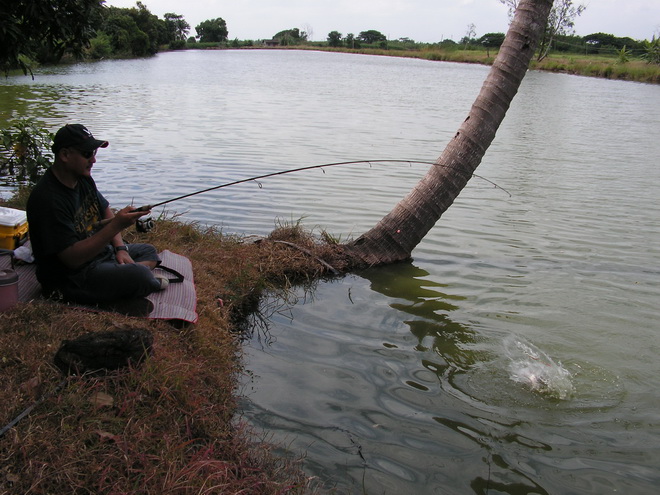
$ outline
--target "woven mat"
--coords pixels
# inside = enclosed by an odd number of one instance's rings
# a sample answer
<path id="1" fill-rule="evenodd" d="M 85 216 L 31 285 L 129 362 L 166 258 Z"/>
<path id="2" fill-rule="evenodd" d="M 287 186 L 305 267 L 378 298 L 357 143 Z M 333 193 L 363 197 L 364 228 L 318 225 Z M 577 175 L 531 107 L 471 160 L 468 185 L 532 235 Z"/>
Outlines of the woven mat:
<path id="1" fill-rule="evenodd" d="M 88 310 L 117 312 L 126 315 L 153 319 L 176 320 L 192 323 L 196 323 L 198 319 L 196 308 L 197 301 L 191 262 L 188 258 L 166 250 L 159 254 L 162 261 L 162 265 L 175 270 L 184 276 L 184 282 L 170 284 L 166 290 L 154 293 L 146 297 L 122 301 L 107 305 L 92 306 L 80 305 L 69 305 Z M 20 302 L 27 302 L 42 298 L 41 287 L 36 278 L 36 267 L 32 264 L 17 263 L 11 267 L 11 256 L 0 256 L 0 268 L 11 268 L 15 270 L 19 276 L 18 289 L 18 297 Z M 174 277 L 170 274 L 157 268 L 155 273 L 161 273 L 169 278 Z"/>

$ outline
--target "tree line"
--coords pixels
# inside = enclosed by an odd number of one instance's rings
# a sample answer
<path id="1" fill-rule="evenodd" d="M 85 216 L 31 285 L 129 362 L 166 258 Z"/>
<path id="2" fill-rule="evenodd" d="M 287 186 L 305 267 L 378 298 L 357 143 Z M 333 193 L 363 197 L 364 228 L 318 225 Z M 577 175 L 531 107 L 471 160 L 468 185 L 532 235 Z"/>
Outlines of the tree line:
<path id="1" fill-rule="evenodd" d="M 0 4 L 0 71 L 7 73 L 14 69 L 21 69 L 27 74 L 33 64 L 51 64 L 60 62 L 64 57 L 99 59 L 113 57 L 139 57 L 153 55 L 164 46 L 170 49 L 190 47 L 192 43 L 227 43 L 228 37 L 227 23 L 221 17 L 205 20 L 195 27 L 196 36 L 189 36 L 191 27 L 182 15 L 167 12 L 162 19 L 151 13 L 144 3 L 137 1 L 135 7 L 125 8 L 105 6 L 103 0 L 3 0 Z M 596 33 L 581 37 L 572 34 L 573 20 L 585 10 L 583 5 L 573 6 L 572 0 L 554 0 L 551 14 L 541 39 L 541 47 L 538 56 L 543 58 L 551 49 L 556 52 L 629 56 L 640 56 L 651 62 L 660 63 L 660 40 L 640 41 L 604 33 Z M 356 49 L 364 47 L 374 47 L 382 49 L 419 49 L 431 47 L 474 49 L 478 48 L 497 49 L 504 40 L 504 33 L 489 33 L 477 38 L 475 26 L 471 23 L 466 34 L 458 43 L 452 40 L 444 40 L 437 43 L 417 43 L 408 37 L 390 41 L 383 33 L 373 29 L 360 32 L 357 36 L 351 33 L 344 36 L 338 31 L 331 31 L 323 45 Z M 280 46 L 307 44 L 309 32 L 293 28 L 277 32 L 271 39 Z M 231 45 L 235 47 L 255 44 L 251 40 L 240 42 L 236 39 Z M 499 0 L 511 9 L 517 5 L 517 0 Z"/>
<path id="2" fill-rule="evenodd" d="M 34 63 L 43 64 L 59 63 L 66 55 L 74 58 L 137 57 L 153 55 L 162 47 L 181 48 L 187 44 L 190 26 L 180 14 L 166 13 L 162 19 L 150 12 L 146 5 L 139 1 L 131 8 L 106 7 L 103 0 L 13 0 L 9 1 L 3 0 L 0 4 L 0 71 L 7 73 L 14 69 L 20 69 L 27 74 Z M 196 27 L 197 36 L 191 39 L 207 42 L 219 42 L 227 40 L 228 33 L 225 21 L 221 18 L 205 20 Z"/>

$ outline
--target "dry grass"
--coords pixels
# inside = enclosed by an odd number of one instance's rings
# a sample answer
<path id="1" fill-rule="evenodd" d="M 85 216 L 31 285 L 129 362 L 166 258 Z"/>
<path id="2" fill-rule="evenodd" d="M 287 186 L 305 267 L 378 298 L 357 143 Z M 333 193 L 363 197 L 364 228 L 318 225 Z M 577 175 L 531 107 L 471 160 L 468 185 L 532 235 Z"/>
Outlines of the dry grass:
<path id="1" fill-rule="evenodd" d="M 270 238 L 257 243 L 244 243 L 210 228 L 163 219 L 150 234 L 126 234 L 128 241 L 143 241 L 185 255 L 192 260 L 198 294 L 199 324 L 180 329 L 160 321 L 135 319 L 115 314 L 85 312 L 47 301 L 23 303 L 0 316 L 0 427 L 4 426 L 45 393 L 47 398 L 0 439 L 0 494 L 94 493 L 187 494 L 218 493 L 302 493 L 311 490 L 311 481 L 305 478 L 296 461 L 275 458 L 265 443 L 257 442 L 245 428 L 233 421 L 236 410 L 235 390 L 241 369 L 240 325 L 266 288 L 279 289 L 326 276 L 327 270 L 315 257 L 331 257 L 339 263 L 336 246 L 317 242 L 298 226 L 277 228 Z M 62 341 L 88 332 L 105 331 L 115 328 L 137 328 L 150 330 L 154 336 L 154 353 L 142 366 L 100 376 L 71 377 L 60 392 L 48 395 L 63 378 L 51 362 Z M 300 245 L 307 253 L 275 240 Z"/>

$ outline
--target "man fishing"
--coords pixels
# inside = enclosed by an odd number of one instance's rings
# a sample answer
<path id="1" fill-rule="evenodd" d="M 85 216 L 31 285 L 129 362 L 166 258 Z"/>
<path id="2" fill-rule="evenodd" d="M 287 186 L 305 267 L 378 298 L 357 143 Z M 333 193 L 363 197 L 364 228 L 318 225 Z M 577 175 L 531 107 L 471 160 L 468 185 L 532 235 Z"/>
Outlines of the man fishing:
<path id="1" fill-rule="evenodd" d="M 27 213 L 31 243 L 37 266 L 37 278 L 41 284 L 45 295 L 86 304 L 100 303 L 125 298 L 142 297 L 167 287 L 168 280 L 154 275 L 152 271 L 160 261 L 154 247 L 149 244 L 125 244 L 120 233 L 150 211 L 139 211 L 129 206 L 113 214 L 108 202 L 98 190 L 91 174 L 98 149 L 108 147 L 108 141 L 98 140 L 82 124 L 68 124 L 57 131 L 53 143 L 54 162 L 34 188 L 27 202 Z M 104 226 L 97 227 L 103 219 Z"/>

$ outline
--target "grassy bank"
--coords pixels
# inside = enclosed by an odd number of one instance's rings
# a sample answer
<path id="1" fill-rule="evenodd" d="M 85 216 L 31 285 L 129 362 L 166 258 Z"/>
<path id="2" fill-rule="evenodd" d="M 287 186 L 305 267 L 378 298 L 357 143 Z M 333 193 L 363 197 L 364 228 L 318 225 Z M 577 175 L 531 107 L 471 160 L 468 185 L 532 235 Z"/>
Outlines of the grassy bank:
<path id="1" fill-rule="evenodd" d="M 531 69 L 593 77 L 625 80 L 648 83 L 660 84 L 660 66 L 655 64 L 649 64 L 641 60 L 633 60 L 622 63 L 615 57 L 596 55 L 570 55 L 552 54 L 540 62 L 532 62 Z M 430 46 L 420 50 L 406 50 L 366 48 L 362 49 L 334 48 L 307 45 L 291 48 L 374 55 L 414 58 L 436 61 L 443 61 L 491 65 L 497 54 L 497 50 L 472 49 L 468 50 L 456 49 L 446 49 Z"/>
<path id="2" fill-rule="evenodd" d="M 325 275 L 325 267 L 312 256 L 276 240 L 285 240 L 315 251 L 319 257 L 332 258 L 333 245 L 315 242 L 297 226 L 277 228 L 268 239 L 252 244 L 211 229 L 170 219 L 157 221 L 155 229 L 147 234 L 128 233 L 126 240 L 146 242 L 187 256 L 193 263 L 198 299 L 199 323 L 185 328 L 176 328 L 165 322 L 131 318 L 109 313 L 93 313 L 42 300 L 20 304 L 0 316 L 0 429 L 43 395 L 53 391 L 64 377 L 53 364 L 53 357 L 62 341 L 90 332 L 124 329 L 146 329 L 154 335 L 154 353 L 141 366 L 100 376 L 71 376 L 61 390 L 49 396 L 0 439 L 0 494 L 99 493 L 185 494 L 192 493 L 300 493 L 312 490 L 313 481 L 305 478 L 296 459 L 285 460 L 271 455 L 270 446 L 245 428 L 236 418 L 236 389 L 241 370 L 241 330 L 247 313 L 255 308 L 260 294 L 267 289 L 284 291 L 294 283 L 310 283 Z"/>

